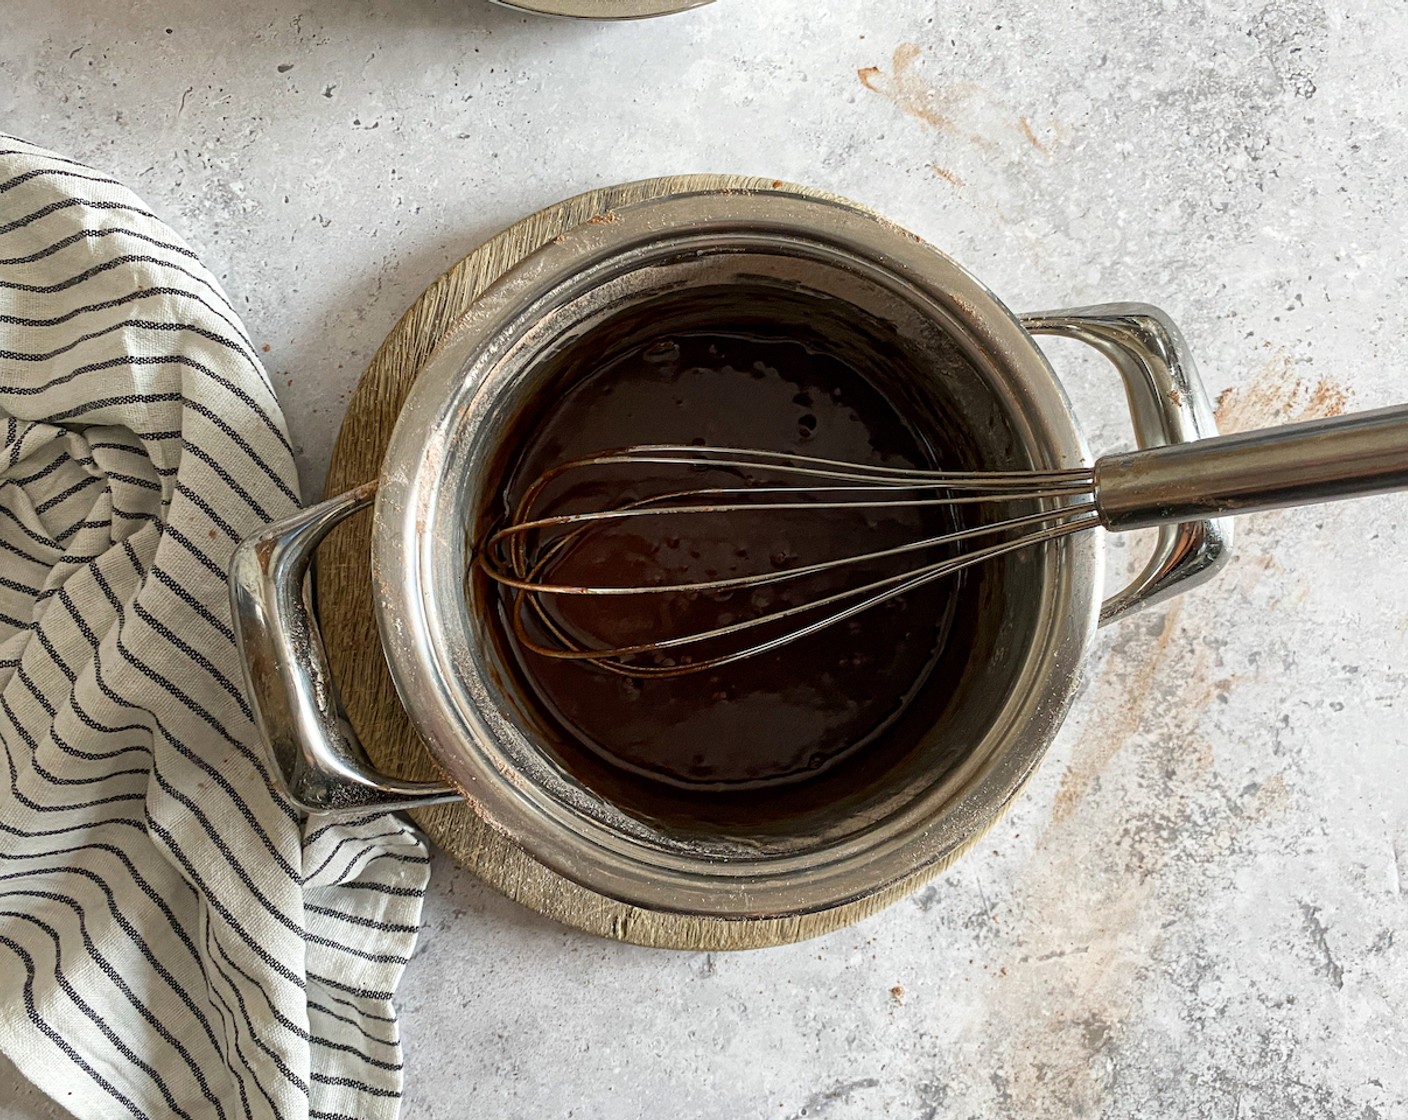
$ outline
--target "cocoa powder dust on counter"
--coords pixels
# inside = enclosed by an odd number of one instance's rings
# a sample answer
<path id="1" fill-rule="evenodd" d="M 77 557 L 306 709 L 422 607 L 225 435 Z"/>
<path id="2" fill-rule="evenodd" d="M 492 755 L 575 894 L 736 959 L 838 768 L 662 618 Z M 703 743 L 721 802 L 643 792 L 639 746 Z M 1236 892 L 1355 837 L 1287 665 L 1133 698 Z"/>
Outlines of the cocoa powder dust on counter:
<path id="1" fill-rule="evenodd" d="M 783 800 L 806 800 L 806 787 L 850 764 L 861 782 L 914 743 L 928 724 L 923 715 L 904 718 L 927 686 L 952 619 L 958 580 L 941 580 L 783 648 L 711 670 L 670 678 L 623 677 L 581 661 L 555 661 L 527 650 L 514 638 L 500 597 L 500 629 L 527 693 L 544 717 L 551 748 L 571 775 L 645 816 L 694 822 L 766 815 Z M 871 381 L 850 364 L 788 337 L 748 328 L 660 336 L 603 361 L 546 406 L 524 439 L 505 486 L 506 509 L 546 470 L 565 461 L 628 445 L 670 443 L 755 448 L 876 465 L 938 467 L 935 450 Z M 798 508 L 639 519 L 583 538 L 552 574 L 556 582 L 606 584 L 682 583 L 778 570 L 950 532 L 956 524 L 949 508 L 820 511 Z M 555 622 L 602 643 L 626 645 L 711 628 L 805 602 L 915 564 L 903 556 L 774 585 L 712 593 L 551 599 Z M 631 466 L 592 466 L 554 482 L 534 509 L 537 516 L 603 509 L 680 488 L 789 481 L 706 468 Z"/>

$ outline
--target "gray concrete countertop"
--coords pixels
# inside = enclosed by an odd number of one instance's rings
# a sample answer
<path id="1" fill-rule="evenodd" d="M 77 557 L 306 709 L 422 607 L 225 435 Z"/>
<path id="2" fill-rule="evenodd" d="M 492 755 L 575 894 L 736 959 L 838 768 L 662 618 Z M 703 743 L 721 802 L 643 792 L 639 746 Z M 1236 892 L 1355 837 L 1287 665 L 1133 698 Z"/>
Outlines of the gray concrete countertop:
<path id="1" fill-rule="evenodd" d="M 1017 309 L 1139 298 L 1162 305 L 1183 324 L 1228 429 L 1408 400 L 1408 88 L 1408 22 L 1379 5 L 1295 0 L 1136 2 L 736 0 L 651 23 L 591 26 L 521 16 L 471 0 L 154 0 L 96 5 L 75 0 L 7 0 L 0 43 L 0 127 L 117 173 L 190 240 L 230 291 L 281 390 L 307 491 L 316 494 L 347 397 L 376 346 L 410 301 L 443 269 L 516 217 L 587 187 L 663 173 L 727 170 L 809 183 L 870 204 L 953 254 Z M 726 957 L 650 951 L 589 939 L 526 913 L 438 859 L 421 942 L 400 995 L 407 1059 L 406 1117 L 926 1118 L 943 1116 L 1394 1117 L 1408 1115 L 1408 600 L 1401 574 L 1408 543 L 1408 501 L 1391 498 L 1244 518 L 1232 568 L 1194 596 L 1106 632 L 1070 721 L 1025 798 L 979 850 L 913 898 L 854 928 L 796 947 Z M 1050 348 L 1100 450 L 1129 440 L 1114 375 L 1066 344 Z M 0 1115 L 59 1115 L 7 1071 L 0 1075 Z"/>

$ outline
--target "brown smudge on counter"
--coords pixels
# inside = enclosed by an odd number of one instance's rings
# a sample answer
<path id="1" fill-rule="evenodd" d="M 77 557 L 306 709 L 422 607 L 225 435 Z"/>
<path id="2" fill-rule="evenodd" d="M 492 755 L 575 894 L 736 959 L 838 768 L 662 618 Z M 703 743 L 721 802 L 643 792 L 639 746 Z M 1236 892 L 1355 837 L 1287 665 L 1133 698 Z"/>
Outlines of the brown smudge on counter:
<path id="1" fill-rule="evenodd" d="M 907 114 L 945 134 L 967 140 L 987 150 L 996 147 L 987 137 L 959 126 L 954 114 L 968 101 L 983 90 L 974 83 L 966 82 L 940 87 L 929 84 L 913 69 L 921 54 L 920 48 L 912 43 L 901 43 L 892 54 L 891 72 L 887 75 L 877 67 L 865 67 L 857 72 L 862 83 L 867 88 L 885 97 Z"/>
<path id="2" fill-rule="evenodd" d="M 1044 154 L 1049 152 L 1049 147 L 1038 138 L 1029 119 L 1024 115 L 1019 117 L 1019 126 L 1022 133 L 1031 146 Z"/>
<path id="3" fill-rule="evenodd" d="M 1063 776 L 1054 801 L 1052 815 L 1053 823 L 1059 823 L 1070 817 L 1110 763 L 1138 730 L 1161 673 L 1160 669 L 1175 633 L 1182 605 L 1175 603 L 1165 611 L 1161 630 L 1148 649 L 1139 646 L 1112 654 L 1114 658 L 1137 658 L 1138 669 L 1130 680 L 1129 662 L 1116 660 L 1109 666 L 1096 689 L 1097 705 L 1080 746 Z"/>
<path id="4" fill-rule="evenodd" d="M 1275 772 L 1243 787 L 1243 777 L 1219 773 L 1216 736 L 1207 732 L 1202 713 L 1235 690 L 1240 678 L 1213 675 L 1214 657 L 1197 639 L 1202 628 L 1191 602 L 1168 609 L 1159 628 L 1136 631 L 1118 645 L 1086 701 L 1092 711 L 1058 795 L 1059 804 L 1004 912 L 1015 915 L 1012 956 L 992 962 L 1005 982 L 987 995 L 991 1022 L 1019 1022 L 1017 1029 L 988 1039 L 993 1067 L 1005 1071 L 1015 1115 L 1100 1115 L 1106 1110 L 1108 1087 L 1098 1074 L 1102 1056 L 1121 1044 L 1123 1026 L 1140 995 L 1140 972 L 1157 958 L 1175 917 L 1199 906 L 1200 869 L 1222 859 L 1284 809 L 1290 797 L 1283 778 Z M 1122 750 L 1138 756 L 1116 772 L 1110 765 Z M 1001 1008 L 1041 1009 L 1022 1018 L 1004 1013 Z"/>
<path id="5" fill-rule="evenodd" d="M 1343 387 L 1321 380 L 1311 391 L 1306 410 L 1312 415 L 1318 417 L 1331 417 L 1343 415 L 1350 400 L 1350 393 Z"/>
<path id="6" fill-rule="evenodd" d="M 934 172 L 938 176 L 951 184 L 955 187 L 960 189 L 966 186 L 966 182 L 959 176 L 955 173 L 935 163 L 931 163 L 930 167 Z"/>
<path id="7" fill-rule="evenodd" d="M 1028 147 L 1049 157 L 1054 144 L 1042 139 L 1030 118 L 1016 112 L 996 95 L 975 82 L 963 81 L 938 86 L 925 80 L 915 67 L 923 52 L 916 44 L 905 42 L 894 48 L 889 74 L 876 65 L 860 68 L 856 74 L 865 88 L 884 97 L 904 112 L 949 137 L 966 141 L 990 155 L 996 155 L 1005 146 L 1008 158 L 1020 154 L 998 141 L 1005 136 L 1013 139 L 1019 134 L 1025 142 L 1020 151 L 1028 154 Z M 1066 139 L 1069 131 L 1053 122 L 1042 129 L 1052 134 L 1057 144 Z"/>
<path id="8" fill-rule="evenodd" d="M 1232 691 L 1237 685 L 1248 678 L 1243 674 L 1234 674 L 1211 681 L 1203 693 L 1196 699 L 1195 704 L 1200 708 L 1214 702 L 1225 702 Z"/>
<path id="9" fill-rule="evenodd" d="M 1327 376 L 1309 383 L 1294 374 L 1295 362 L 1289 350 L 1278 346 L 1260 370 L 1245 384 L 1228 388 L 1218 395 L 1214 411 L 1219 431 L 1240 432 L 1281 424 L 1340 415 L 1346 410 L 1352 398 L 1351 390 Z"/>
<path id="10" fill-rule="evenodd" d="M 1218 394 L 1214 404 L 1214 415 L 1220 431 L 1227 425 L 1227 417 L 1234 405 L 1236 390 L 1230 386 Z"/>

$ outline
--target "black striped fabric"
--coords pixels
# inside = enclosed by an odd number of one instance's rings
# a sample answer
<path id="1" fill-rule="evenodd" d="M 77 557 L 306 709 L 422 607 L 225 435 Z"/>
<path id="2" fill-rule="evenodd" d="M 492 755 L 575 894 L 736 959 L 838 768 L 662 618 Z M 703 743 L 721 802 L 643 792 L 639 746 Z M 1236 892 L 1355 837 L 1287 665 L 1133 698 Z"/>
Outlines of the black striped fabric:
<path id="1" fill-rule="evenodd" d="M 13 138 L 0 136 L 0 824 L 0 1047 L 22 1073 L 80 1117 L 280 1118 L 395 1117 L 403 1076 L 392 993 L 414 944 L 428 867 L 420 838 L 396 817 L 376 816 L 339 825 L 302 821 L 273 786 L 241 687 L 224 574 L 235 541 L 298 505 L 292 452 L 272 386 L 225 294 L 187 246 L 131 193 L 103 174 Z"/>

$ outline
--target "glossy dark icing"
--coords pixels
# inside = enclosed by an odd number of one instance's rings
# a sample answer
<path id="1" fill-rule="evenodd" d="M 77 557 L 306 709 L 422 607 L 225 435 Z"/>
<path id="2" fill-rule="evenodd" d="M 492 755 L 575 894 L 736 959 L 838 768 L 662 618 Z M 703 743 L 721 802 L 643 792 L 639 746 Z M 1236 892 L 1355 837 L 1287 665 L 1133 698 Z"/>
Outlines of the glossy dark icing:
<path id="1" fill-rule="evenodd" d="M 934 670 L 953 612 L 956 583 L 934 584 L 783 649 L 713 670 L 671 679 L 627 679 L 586 664 L 554 662 L 523 649 L 505 632 L 524 687 L 555 729 L 553 747 L 564 767 L 595 788 L 616 788 L 645 812 L 690 817 L 686 801 L 749 802 L 757 811 L 772 791 L 788 796 L 847 764 L 865 768 L 864 751 L 880 749 L 890 758 L 923 729 L 923 721 L 901 718 Z M 547 468 L 577 456 L 637 443 L 690 443 L 761 448 L 877 465 L 937 466 L 936 453 L 922 434 L 862 372 L 816 345 L 750 325 L 745 329 L 681 332 L 649 339 L 572 378 L 570 388 L 544 407 L 520 443 L 505 490 L 510 501 Z M 646 521 L 591 537 L 553 575 L 559 580 L 603 583 L 674 582 L 771 570 L 944 533 L 954 526 L 949 512 L 936 509 L 829 513 L 802 509 Z M 748 613 L 806 601 L 855 582 L 864 572 L 849 568 L 839 575 L 684 601 L 679 596 L 571 600 L 558 608 L 563 621 L 592 637 L 622 644 L 725 623 Z M 640 466 L 593 469 L 549 490 L 537 514 L 609 507 L 623 500 L 686 486 L 740 484 L 737 475 Z M 903 570 L 892 559 L 870 569 L 875 575 Z"/>

